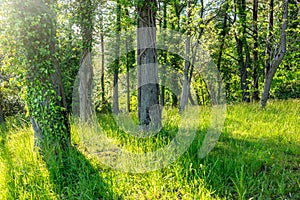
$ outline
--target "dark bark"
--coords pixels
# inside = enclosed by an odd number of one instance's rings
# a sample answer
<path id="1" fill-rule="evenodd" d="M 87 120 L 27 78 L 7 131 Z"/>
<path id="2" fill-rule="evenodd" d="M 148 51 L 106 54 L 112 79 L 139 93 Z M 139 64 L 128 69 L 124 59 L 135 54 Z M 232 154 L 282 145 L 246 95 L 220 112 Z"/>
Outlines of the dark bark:
<path id="1" fill-rule="evenodd" d="M 246 36 L 246 29 L 247 31 L 246 22 L 246 1 L 244 0 L 239 0 L 238 3 L 238 15 L 240 19 L 242 28 L 242 31 L 238 34 L 240 34 L 240 37 L 236 36 L 235 37 L 237 44 L 238 62 L 240 74 L 240 85 L 242 92 L 242 101 L 246 102 L 250 102 L 250 95 L 248 90 L 248 86 L 247 77 L 248 76 L 247 71 L 250 65 L 250 54 Z"/>
<path id="2" fill-rule="evenodd" d="M 253 38 L 254 42 L 252 51 L 253 53 L 253 87 L 252 100 L 255 101 L 259 101 L 258 83 L 259 79 L 258 68 L 259 68 L 258 53 L 258 24 L 257 26 L 258 20 L 258 0 L 253 0 Z"/>
<path id="3" fill-rule="evenodd" d="M 120 47 L 119 45 L 120 41 L 121 23 L 121 5 L 119 1 L 117 1 L 117 12 L 116 31 L 116 44 L 115 55 L 114 74 L 114 80 L 113 99 L 113 112 L 114 114 L 118 114 L 119 112 L 119 96 L 118 87 L 119 69 L 119 64 L 120 60 L 119 57 Z"/>
<path id="4" fill-rule="evenodd" d="M 141 126 L 143 130 L 148 130 L 150 122 L 154 128 L 158 128 L 161 124 L 161 113 L 159 105 L 159 89 L 158 78 L 157 61 L 156 38 L 156 11 L 157 5 L 155 0 L 147 0 L 145 1 L 139 1 L 137 11 L 138 9 L 138 21 L 137 40 L 138 50 L 137 54 L 138 74 L 138 115 Z"/>
<path id="5" fill-rule="evenodd" d="M 104 33 L 101 33 L 101 37 L 100 35 L 101 41 L 101 95 L 102 103 L 105 103 L 106 102 L 105 95 L 105 85 L 104 81 L 105 73 L 105 61 L 104 44 Z"/>
<path id="6" fill-rule="evenodd" d="M 286 47 L 287 39 L 286 32 L 288 24 L 288 0 L 283 0 L 282 3 L 282 23 L 283 23 L 280 30 L 280 39 L 278 47 L 275 52 L 274 56 L 270 62 L 271 63 L 266 66 L 270 68 L 267 71 L 267 72 L 264 85 L 264 89 L 262 94 L 261 103 L 261 108 L 263 108 L 266 106 L 269 95 L 269 93 L 271 86 L 273 78 L 276 72 L 278 67 L 282 61 L 286 53 Z"/>
<path id="7" fill-rule="evenodd" d="M 161 81 L 160 101 L 161 106 L 164 106 L 165 104 L 165 84 L 166 72 L 167 56 L 167 52 L 163 51 L 162 53 L 163 59 L 163 63 L 161 73 L 162 80 Z M 163 23 L 161 27 L 161 31 L 165 31 L 165 30 L 167 27 L 167 2 L 166 0 L 163 4 Z M 163 38 L 163 41 L 165 41 L 165 38 Z"/>
<path id="8" fill-rule="evenodd" d="M 225 38 L 227 34 L 228 30 L 227 26 L 228 16 L 227 12 L 229 7 L 229 4 L 227 3 L 226 2 L 225 9 L 223 23 L 222 31 L 221 32 L 221 39 L 220 46 L 219 50 L 220 50 L 218 57 L 217 64 L 217 68 L 220 72 L 221 66 L 222 56 L 224 48 L 225 42 Z"/>

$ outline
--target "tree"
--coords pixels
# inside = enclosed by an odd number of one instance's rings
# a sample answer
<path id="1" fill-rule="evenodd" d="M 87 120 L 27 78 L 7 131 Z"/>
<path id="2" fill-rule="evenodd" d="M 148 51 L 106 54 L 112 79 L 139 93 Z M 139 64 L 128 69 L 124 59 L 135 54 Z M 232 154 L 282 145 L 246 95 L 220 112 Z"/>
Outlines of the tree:
<path id="1" fill-rule="evenodd" d="M 269 61 L 266 65 L 266 75 L 264 85 L 264 87 L 261 100 L 261 108 L 263 108 L 266 106 L 269 95 L 269 92 L 271 87 L 272 81 L 278 67 L 282 61 L 286 53 L 286 46 L 287 44 L 286 33 L 288 22 L 288 0 L 282 0 L 282 25 L 280 31 L 280 40 L 278 46 L 275 51 L 274 56 L 270 57 Z M 271 15 L 269 19 L 270 20 L 269 24 L 270 23 L 272 22 L 273 18 Z M 272 15 L 273 14 L 272 7 L 270 2 L 271 9 L 270 7 Z M 271 2 L 274 0 L 270 0 Z"/>
<path id="2" fill-rule="evenodd" d="M 250 102 L 250 97 L 249 95 L 247 78 L 248 74 L 247 71 L 249 67 L 250 63 L 250 53 L 248 44 L 246 36 L 247 25 L 246 16 L 246 0 L 239 0 L 237 1 L 238 5 L 238 15 L 240 24 L 240 28 L 239 35 L 235 35 L 235 37 L 237 44 L 238 62 L 240 74 L 240 83 L 242 91 L 242 101 L 246 102 Z"/>
<path id="3" fill-rule="evenodd" d="M 54 151 L 58 147 L 63 150 L 70 146 L 70 129 L 68 117 L 66 109 L 66 104 L 62 82 L 59 63 L 56 57 L 57 46 L 56 35 L 56 18 L 53 6 L 56 1 L 28 0 L 24 1 L 16 0 L 10 3 L 7 7 L 10 12 L 8 20 L 9 24 L 6 31 L 14 36 L 16 55 L 22 67 L 26 69 L 26 80 L 25 84 L 27 87 L 27 104 L 37 144 L 41 147 L 51 147 Z"/>
<path id="4" fill-rule="evenodd" d="M 187 24 L 186 37 L 185 48 L 186 48 L 185 52 L 184 71 L 183 83 L 181 96 L 180 103 L 179 111 L 182 112 L 185 110 L 185 106 L 188 104 L 189 86 L 189 73 L 190 63 L 189 59 L 190 51 L 190 43 L 191 31 L 189 27 L 191 22 L 191 14 L 192 10 L 191 5 L 191 0 L 187 0 Z"/>
<path id="5" fill-rule="evenodd" d="M 95 14 L 96 2 L 89 0 L 79 0 L 78 3 L 77 9 L 78 23 L 80 27 L 82 39 L 82 54 L 80 63 L 79 76 L 79 114 L 81 121 L 86 122 L 91 121 L 93 112 L 92 95 L 92 87 L 93 75 L 92 56 L 93 37 L 94 23 L 94 18 Z"/>
<path id="6" fill-rule="evenodd" d="M 117 12 L 116 31 L 116 43 L 115 54 L 114 73 L 114 82 L 113 87 L 114 85 L 113 96 L 113 113 L 116 114 L 119 112 L 119 101 L 118 86 L 119 70 L 120 58 L 119 60 L 120 46 L 120 41 L 121 23 L 121 5 L 119 1 L 117 1 Z"/>
<path id="7" fill-rule="evenodd" d="M 145 1 L 138 1 L 137 11 L 138 15 L 137 45 L 138 47 L 137 57 L 138 71 L 138 114 L 139 120 L 143 130 L 147 130 L 151 122 L 155 129 L 160 126 L 161 114 L 159 103 L 159 91 L 158 78 L 157 61 L 156 38 L 156 14 L 157 4 L 156 0 L 147 0 Z"/>
<path id="8" fill-rule="evenodd" d="M 259 100 L 259 96 L 258 87 L 259 86 L 258 82 L 259 77 L 258 70 L 259 66 L 258 49 L 259 48 L 258 41 L 258 0 L 253 0 L 253 14 L 252 12 L 253 20 L 253 39 L 254 41 L 252 50 L 253 54 L 253 88 L 252 99 L 253 101 L 257 101 Z"/>

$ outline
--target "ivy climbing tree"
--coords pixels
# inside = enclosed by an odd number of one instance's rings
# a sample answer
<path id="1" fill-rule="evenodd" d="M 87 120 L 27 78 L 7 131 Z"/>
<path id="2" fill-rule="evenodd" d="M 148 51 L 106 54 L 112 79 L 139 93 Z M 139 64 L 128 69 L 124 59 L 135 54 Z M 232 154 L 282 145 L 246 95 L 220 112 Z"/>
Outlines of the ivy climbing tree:
<path id="1" fill-rule="evenodd" d="M 9 26 L 7 32 L 14 36 L 16 54 L 19 60 L 20 66 L 25 69 L 25 86 L 27 87 L 26 96 L 27 105 L 35 135 L 36 143 L 41 149 L 49 147 L 54 150 L 61 149 L 67 149 L 70 145 L 70 129 L 68 117 L 66 110 L 66 105 L 60 70 L 59 63 L 56 58 L 57 47 L 56 34 L 56 14 L 54 6 L 56 2 L 51 0 L 14 0 L 9 3 L 7 7 L 10 13 L 8 21 Z"/>

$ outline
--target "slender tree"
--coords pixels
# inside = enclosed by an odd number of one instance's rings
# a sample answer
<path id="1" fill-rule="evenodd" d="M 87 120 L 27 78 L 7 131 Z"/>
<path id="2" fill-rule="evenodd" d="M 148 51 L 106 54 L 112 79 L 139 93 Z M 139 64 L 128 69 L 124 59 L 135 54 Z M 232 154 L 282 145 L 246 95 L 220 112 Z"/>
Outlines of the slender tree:
<path id="1" fill-rule="evenodd" d="M 113 87 L 114 85 L 113 96 L 113 113 L 117 114 L 119 111 L 119 97 L 118 86 L 119 70 L 120 58 L 119 60 L 120 45 L 120 41 L 121 23 L 121 5 L 119 1 L 117 1 L 117 8 L 116 12 L 117 16 L 116 25 L 116 44 L 115 53 L 114 72 L 114 82 Z"/>
<path id="2" fill-rule="evenodd" d="M 189 88 L 189 73 L 190 63 L 189 59 L 190 51 L 190 43 L 191 31 L 189 27 L 191 22 L 191 11 L 192 13 L 191 5 L 192 1 L 191 0 L 187 0 L 187 26 L 186 37 L 185 48 L 186 48 L 185 52 L 184 71 L 183 83 L 181 96 L 180 103 L 179 111 L 182 112 L 185 110 L 185 106 L 188 104 Z"/>
<path id="3" fill-rule="evenodd" d="M 239 35 L 236 35 L 235 37 L 237 44 L 238 62 L 240 74 L 240 84 L 242 91 L 242 101 L 246 102 L 250 102 L 250 98 L 247 78 L 248 78 L 248 73 L 247 71 L 250 66 L 250 53 L 248 44 L 246 36 L 247 32 L 246 9 L 246 0 L 239 0 L 237 1 L 238 5 L 238 17 L 240 18 L 239 22 L 240 20 L 241 31 L 239 31 Z"/>
<path id="4" fill-rule="evenodd" d="M 162 54 L 163 59 L 163 63 L 161 71 L 161 78 L 162 76 L 161 85 L 160 98 L 160 102 L 161 106 L 164 106 L 165 102 L 165 86 L 166 70 L 166 66 L 165 66 L 167 63 L 167 56 L 168 56 L 166 51 L 163 51 Z M 168 1 L 166 0 L 163 3 L 163 8 L 162 13 L 163 11 L 163 16 L 162 23 L 160 23 L 160 28 L 161 32 L 166 31 L 167 25 L 167 5 Z M 165 41 L 165 35 L 163 35 L 163 41 Z"/>
<path id="5" fill-rule="evenodd" d="M 253 52 L 253 87 L 252 100 L 254 101 L 258 101 L 259 99 L 259 94 L 258 90 L 259 82 L 259 77 L 258 70 L 259 66 L 258 49 L 259 48 L 258 41 L 258 0 L 253 0 L 253 14 L 252 12 L 253 20 L 253 40 L 254 40 L 252 52 Z"/>
<path id="6" fill-rule="evenodd" d="M 279 46 L 275 49 L 274 56 L 270 57 L 269 61 L 266 65 L 266 75 L 264 85 L 264 87 L 261 100 L 261 108 L 263 108 L 266 106 L 269 95 L 269 93 L 271 86 L 273 78 L 276 72 L 286 53 L 286 49 L 287 41 L 286 31 L 288 26 L 288 0 L 282 0 L 282 23 L 280 31 L 280 39 L 279 44 L 276 45 Z M 271 12 L 273 12 L 273 9 L 271 9 Z M 268 19 L 271 20 L 271 17 Z"/>

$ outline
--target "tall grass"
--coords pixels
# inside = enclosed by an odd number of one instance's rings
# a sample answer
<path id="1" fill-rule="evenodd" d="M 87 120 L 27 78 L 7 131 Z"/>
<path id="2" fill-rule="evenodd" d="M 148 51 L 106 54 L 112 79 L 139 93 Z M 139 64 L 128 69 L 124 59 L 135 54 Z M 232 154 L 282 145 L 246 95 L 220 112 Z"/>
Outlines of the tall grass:
<path id="1" fill-rule="evenodd" d="M 72 124 L 72 137 L 74 148 L 64 154 L 65 158 L 62 165 L 58 164 L 51 156 L 41 158 L 39 154 L 33 147 L 33 134 L 31 128 L 26 125 L 11 125 L 17 122 L 12 122 L 0 126 L 0 199 L 300 199 L 300 109 L 299 100 L 290 100 L 288 101 L 271 101 L 265 110 L 260 110 L 258 104 L 247 104 L 229 105 L 227 109 L 227 116 L 222 133 L 214 149 L 203 159 L 197 158 L 197 152 L 202 142 L 209 125 L 210 108 L 206 107 L 202 108 L 201 122 L 196 139 L 187 151 L 177 160 L 165 168 L 155 171 L 144 173 L 132 173 L 117 171 L 106 166 L 101 159 L 99 145 L 101 138 L 100 130 L 117 146 L 126 150 L 139 153 L 153 151 L 167 145 L 177 132 L 179 117 L 174 110 L 169 110 L 164 121 L 164 129 L 154 137 L 146 138 L 135 138 L 122 131 L 109 115 L 98 116 L 102 129 L 95 129 Z"/>

